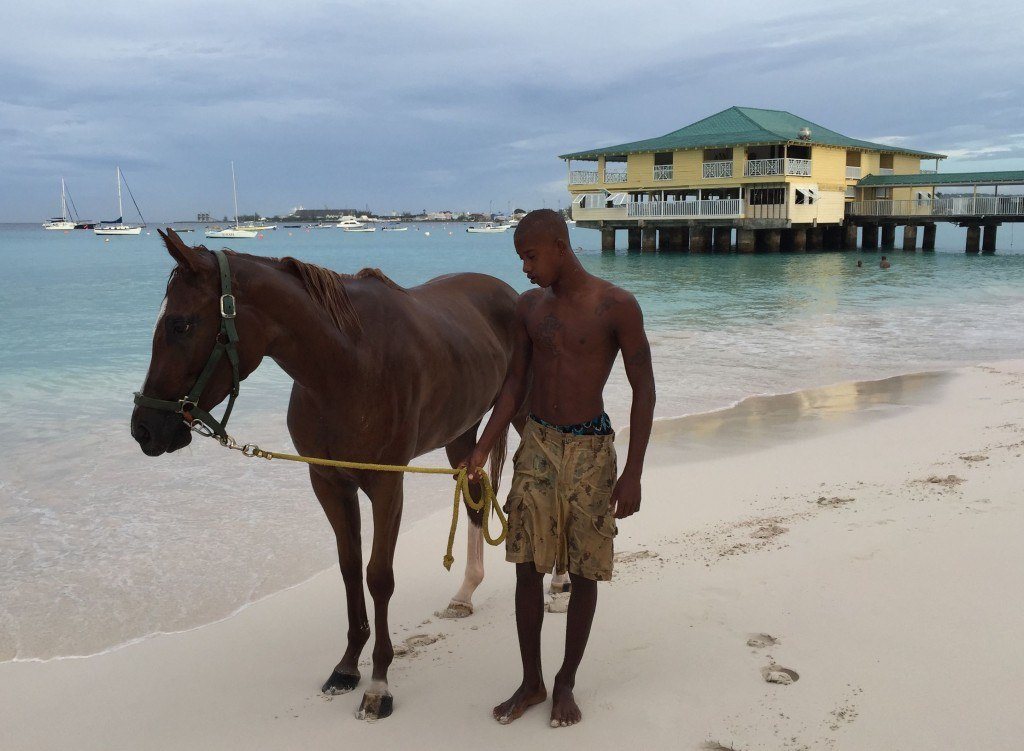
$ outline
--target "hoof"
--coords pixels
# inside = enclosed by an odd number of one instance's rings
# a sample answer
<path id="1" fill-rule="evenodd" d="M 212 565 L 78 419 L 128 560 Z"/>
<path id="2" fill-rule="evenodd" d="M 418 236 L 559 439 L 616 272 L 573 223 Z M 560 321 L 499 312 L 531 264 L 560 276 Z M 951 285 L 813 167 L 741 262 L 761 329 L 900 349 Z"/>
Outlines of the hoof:
<path id="1" fill-rule="evenodd" d="M 329 695 L 337 695 L 350 692 L 355 689 L 360 680 L 360 676 L 340 673 L 335 670 L 327 681 L 323 685 L 321 689 L 322 693 Z"/>
<path id="2" fill-rule="evenodd" d="M 356 718 L 362 720 L 373 721 L 386 718 L 392 714 L 393 708 L 393 698 L 390 692 L 378 693 L 371 693 L 368 691 L 364 696 L 360 706 L 356 714 Z"/>
<path id="3" fill-rule="evenodd" d="M 467 617 L 473 614 L 473 608 L 471 604 L 452 600 L 445 609 L 435 612 L 435 617 L 446 619 L 459 619 Z"/>

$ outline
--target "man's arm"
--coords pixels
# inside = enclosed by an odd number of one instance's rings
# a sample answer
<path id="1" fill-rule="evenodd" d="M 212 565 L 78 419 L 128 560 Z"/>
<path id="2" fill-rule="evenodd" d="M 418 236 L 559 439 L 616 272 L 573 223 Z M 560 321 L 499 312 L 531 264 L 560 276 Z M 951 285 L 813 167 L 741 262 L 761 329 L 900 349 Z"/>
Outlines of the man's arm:
<path id="1" fill-rule="evenodd" d="M 632 389 L 629 444 L 626 463 L 613 491 L 612 506 L 616 518 L 625 518 L 639 510 L 641 498 L 640 479 L 652 427 L 656 396 L 650 346 L 643 325 L 643 315 L 639 305 L 631 294 L 617 289 L 618 303 L 612 308 L 613 322 L 627 377 Z"/>
<path id="2" fill-rule="evenodd" d="M 469 479 L 476 480 L 476 469 L 483 467 L 491 450 L 501 434 L 507 430 L 511 422 L 521 407 L 526 394 L 529 377 L 529 368 L 532 356 L 532 345 L 526 325 L 526 317 L 535 302 L 529 292 L 520 296 L 516 304 L 515 315 L 514 350 L 508 371 L 490 417 L 473 451 L 464 464 L 470 469 Z"/>

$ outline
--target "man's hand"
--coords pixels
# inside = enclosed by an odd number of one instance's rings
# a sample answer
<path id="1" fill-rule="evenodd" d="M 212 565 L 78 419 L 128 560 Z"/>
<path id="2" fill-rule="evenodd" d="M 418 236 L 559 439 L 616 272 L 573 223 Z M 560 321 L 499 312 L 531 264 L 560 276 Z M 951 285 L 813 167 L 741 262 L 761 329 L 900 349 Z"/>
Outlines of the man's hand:
<path id="1" fill-rule="evenodd" d="M 625 471 L 616 483 L 612 493 L 610 508 L 615 518 L 620 519 L 630 516 L 638 511 L 641 503 L 641 491 L 640 476 Z"/>
<path id="2" fill-rule="evenodd" d="M 468 470 L 468 480 L 476 482 L 479 478 L 479 470 L 483 468 L 488 458 L 487 452 L 481 451 L 477 446 L 466 459 L 458 465 L 461 467 L 466 467 Z"/>

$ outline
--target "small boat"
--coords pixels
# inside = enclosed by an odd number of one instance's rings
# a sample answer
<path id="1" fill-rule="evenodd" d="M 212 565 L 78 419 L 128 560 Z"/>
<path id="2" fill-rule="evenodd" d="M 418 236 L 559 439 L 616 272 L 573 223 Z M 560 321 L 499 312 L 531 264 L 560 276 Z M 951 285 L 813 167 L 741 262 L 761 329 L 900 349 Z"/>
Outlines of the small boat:
<path id="1" fill-rule="evenodd" d="M 284 228 L 294 229 L 292 228 L 301 228 L 302 225 L 294 224 L 291 225 L 287 224 L 282 226 L 284 226 Z"/>
<path id="2" fill-rule="evenodd" d="M 234 167 L 232 160 L 231 167 L 234 206 L 235 214 L 235 227 L 221 228 L 216 227 L 205 231 L 205 237 L 210 238 L 253 239 L 257 237 L 260 232 L 256 229 L 238 226 L 237 192 Z"/>
<path id="3" fill-rule="evenodd" d="M 357 229 L 365 226 L 363 223 L 351 216 L 345 216 L 335 225 L 337 228 L 348 229 Z"/>
<path id="4" fill-rule="evenodd" d="M 489 223 L 478 227 L 472 226 L 466 229 L 466 233 L 505 233 L 510 227 L 510 225 L 494 225 Z"/>
<path id="5" fill-rule="evenodd" d="M 256 232 L 265 231 L 276 230 L 276 225 L 268 224 L 264 224 L 253 222 L 247 222 L 238 226 L 243 229 L 258 231 Z"/>
<path id="6" fill-rule="evenodd" d="M 381 228 L 382 231 L 397 232 L 403 232 L 408 231 L 409 227 L 403 227 L 385 226 Z"/>
<path id="7" fill-rule="evenodd" d="M 123 176 L 118 165 L 116 173 L 119 215 L 118 219 L 108 222 L 103 222 L 93 228 L 95 235 L 116 236 L 141 235 L 142 228 L 146 226 L 145 221 L 131 192 L 126 180 Z M 142 222 L 142 226 L 124 224 L 121 185 L 123 180 Z"/>
<path id="8" fill-rule="evenodd" d="M 47 230 L 61 230 L 65 231 L 75 229 L 76 223 L 70 219 L 68 209 L 66 188 L 64 178 L 61 178 L 61 208 L 62 212 L 61 217 L 52 218 L 48 221 L 43 223 L 43 228 Z"/>
<path id="9" fill-rule="evenodd" d="M 368 233 L 376 232 L 377 227 L 370 227 L 360 226 L 358 227 L 346 227 L 342 230 L 345 232 Z"/>

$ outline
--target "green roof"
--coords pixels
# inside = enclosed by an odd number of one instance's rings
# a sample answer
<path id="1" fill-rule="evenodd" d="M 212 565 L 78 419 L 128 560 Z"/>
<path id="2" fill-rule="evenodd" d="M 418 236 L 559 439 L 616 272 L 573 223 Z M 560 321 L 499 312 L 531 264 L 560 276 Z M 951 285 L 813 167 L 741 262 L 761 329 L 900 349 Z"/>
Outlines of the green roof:
<path id="1" fill-rule="evenodd" d="M 972 185 L 989 186 L 1003 184 L 1024 185 L 1024 171 L 991 171 L 985 172 L 943 173 L 934 174 L 868 175 L 858 182 L 858 187 L 928 187 L 941 185 L 968 186 Z"/>
<path id="2" fill-rule="evenodd" d="M 915 150 L 851 138 L 784 111 L 742 107 L 732 107 L 660 137 L 561 155 L 561 159 L 595 159 L 600 156 L 619 156 L 635 153 L 760 144 L 774 144 L 792 142 L 861 149 L 892 153 L 908 154 L 928 158 L 945 158 L 945 155 Z M 811 131 L 810 139 L 800 139 L 799 132 L 806 127 Z"/>

